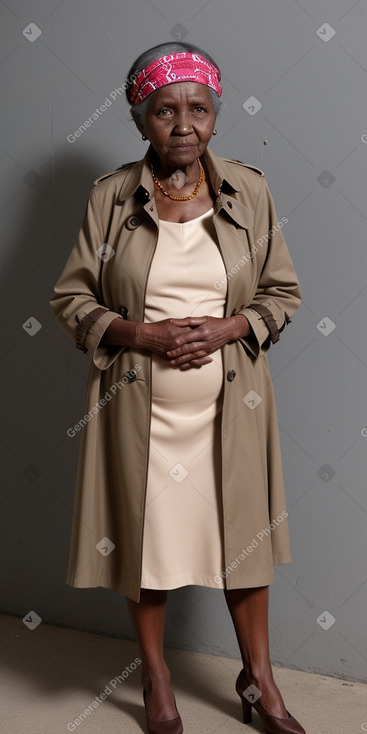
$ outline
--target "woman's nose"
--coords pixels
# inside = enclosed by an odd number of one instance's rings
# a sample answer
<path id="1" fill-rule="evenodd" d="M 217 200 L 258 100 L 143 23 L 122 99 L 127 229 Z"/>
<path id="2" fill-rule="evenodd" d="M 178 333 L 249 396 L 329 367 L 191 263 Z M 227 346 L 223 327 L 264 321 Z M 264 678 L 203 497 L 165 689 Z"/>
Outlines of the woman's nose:
<path id="1" fill-rule="evenodd" d="M 189 120 L 189 116 L 183 113 L 183 114 L 177 116 L 175 122 L 174 131 L 176 134 L 187 135 L 192 129 L 191 121 Z"/>

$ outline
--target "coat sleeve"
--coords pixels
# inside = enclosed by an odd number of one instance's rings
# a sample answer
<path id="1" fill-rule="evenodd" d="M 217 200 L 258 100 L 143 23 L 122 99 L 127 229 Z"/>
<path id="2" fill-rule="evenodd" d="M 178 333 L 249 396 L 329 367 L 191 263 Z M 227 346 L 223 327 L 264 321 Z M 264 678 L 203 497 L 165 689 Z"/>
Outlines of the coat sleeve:
<path id="1" fill-rule="evenodd" d="M 86 352 L 90 352 L 94 364 L 101 370 L 107 369 L 125 348 L 113 346 L 102 347 L 98 345 L 109 324 L 116 318 L 122 318 L 118 313 L 110 310 L 104 306 L 100 283 L 101 259 L 96 252 L 105 242 L 102 224 L 95 189 L 90 194 L 83 223 L 77 240 L 70 254 L 63 271 L 56 284 L 50 302 L 56 320 L 68 335 L 74 340 L 76 347 Z"/>
<path id="2" fill-rule="evenodd" d="M 299 283 L 280 225 L 277 217 L 273 200 L 265 179 L 261 178 L 260 190 L 255 212 L 254 227 L 255 248 L 266 248 L 266 254 L 264 262 L 258 281 L 255 295 L 249 305 L 238 312 L 246 316 L 251 326 L 251 332 L 249 336 L 241 340 L 255 357 L 262 356 L 269 348 L 271 343 L 279 340 L 279 334 L 291 320 L 290 318 L 300 305 L 301 299 L 301 293 Z"/>

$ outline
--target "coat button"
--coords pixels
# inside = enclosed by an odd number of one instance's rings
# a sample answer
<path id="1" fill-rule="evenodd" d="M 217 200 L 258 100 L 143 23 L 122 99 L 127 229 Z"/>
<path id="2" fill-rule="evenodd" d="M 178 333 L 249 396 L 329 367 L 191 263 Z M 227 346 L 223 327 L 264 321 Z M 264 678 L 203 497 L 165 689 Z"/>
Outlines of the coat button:
<path id="1" fill-rule="evenodd" d="M 119 310 L 120 314 L 123 318 L 123 319 L 127 319 L 127 317 L 129 313 L 129 309 L 125 306 L 120 306 Z"/>
<path id="2" fill-rule="evenodd" d="M 129 382 L 133 382 L 136 381 L 137 377 L 137 373 L 135 369 L 131 369 L 131 370 L 127 372 L 125 376 L 126 376 Z"/>
<path id="3" fill-rule="evenodd" d="M 136 229 L 141 223 L 139 219 L 135 216 L 132 216 L 127 219 L 126 224 L 127 229 L 132 230 Z"/>
<path id="4" fill-rule="evenodd" d="M 236 371 L 235 370 L 231 370 L 227 372 L 227 379 L 229 382 L 233 381 L 236 375 Z"/>
<path id="5" fill-rule="evenodd" d="M 227 204 L 230 209 L 232 209 L 233 206 L 231 201 L 227 201 Z"/>

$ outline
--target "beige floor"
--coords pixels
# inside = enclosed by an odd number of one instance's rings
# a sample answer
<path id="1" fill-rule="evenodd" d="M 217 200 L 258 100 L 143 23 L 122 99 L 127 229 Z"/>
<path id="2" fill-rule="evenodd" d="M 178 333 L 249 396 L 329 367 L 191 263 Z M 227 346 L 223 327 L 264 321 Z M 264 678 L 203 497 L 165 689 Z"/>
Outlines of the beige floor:
<path id="1" fill-rule="evenodd" d="M 145 731 L 145 720 L 140 683 L 139 665 L 129 673 L 127 669 L 138 656 L 137 646 L 133 642 L 42 624 L 32 631 L 18 618 L 0 614 L 0 658 L 1 678 L 0 731 L 9 734 L 65 734 L 69 731 L 77 731 L 83 734 L 137 734 Z M 221 657 L 168 649 L 167 659 L 171 667 L 177 704 L 184 723 L 185 734 L 247 734 L 264 731 L 255 713 L 252 725 L 243 725 L 240 718 L 240 702 L 234 691 L 234 682 L 240 667 L 239 661 Z M 367 684 L 355 683 L 324 676 L 275 667 L 274 674 L 289 709 L 304 726 L 308 734 L 359 734 L 367 729 Z M 83 720 L 78 718 L 86 710 Z"/>

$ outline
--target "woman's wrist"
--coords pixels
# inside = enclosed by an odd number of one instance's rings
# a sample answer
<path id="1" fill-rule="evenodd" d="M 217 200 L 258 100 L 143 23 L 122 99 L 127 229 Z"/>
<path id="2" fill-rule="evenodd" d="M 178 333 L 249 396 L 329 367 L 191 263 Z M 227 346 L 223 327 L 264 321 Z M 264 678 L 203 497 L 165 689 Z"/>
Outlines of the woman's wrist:
<path id="1" fill-rule="evenodd" d="M 126 347 L 141 346 L 138 344 L 137 331 L 138 322 L 131 322 L 117 316 L 109 325 L 103 335 L 100 342 L 100 346 L 117 346 Z"/>
<path id="2" fill-rule="evenodd" d="M 244 314 L 237 314 L 230 317 L 232 324 L 232 340 L 234 341 L 243 338 L 247 337 L 251 332 L 251 328 L 250 324 L 248 320 Z"/>

